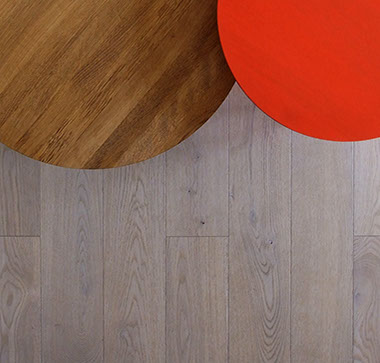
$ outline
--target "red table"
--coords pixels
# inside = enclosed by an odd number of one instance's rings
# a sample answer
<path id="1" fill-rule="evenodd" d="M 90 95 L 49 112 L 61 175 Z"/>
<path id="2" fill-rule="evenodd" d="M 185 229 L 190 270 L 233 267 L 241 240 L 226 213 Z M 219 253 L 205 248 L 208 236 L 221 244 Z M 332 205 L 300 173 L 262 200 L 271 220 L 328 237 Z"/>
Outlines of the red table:
<path id="1" fill-rule="evenodd" d="M 241 87 L 257 106 L 278 122 L 298 132 L 318 138 L 341 141 L 363 140 L 380 136 L 380 2 L 375 0 L 219 0 L 218 11 L 219 30 L 223 49 L 228 63 Z"/>

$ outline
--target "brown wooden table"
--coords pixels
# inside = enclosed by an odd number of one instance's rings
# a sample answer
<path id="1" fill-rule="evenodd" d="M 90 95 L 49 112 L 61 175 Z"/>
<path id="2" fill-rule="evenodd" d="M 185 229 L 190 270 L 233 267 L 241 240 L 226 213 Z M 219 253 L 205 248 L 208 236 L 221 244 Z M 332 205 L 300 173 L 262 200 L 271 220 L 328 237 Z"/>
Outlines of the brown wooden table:
<path id="1" fill-rule="evenodd" d="M 212 115 L 227 95 L 234 82 L 221 51 L 216 24 L 216 0 L 137 0 L 133 1 L 109 0 L 37 0 L 33 1 L 15 0 L 0 0 L 0 141 L 11 148 L 40 161 L 72 168 L 105 168 L 121 166 L 145 160 L 171 148 L 192 134 Z"/>

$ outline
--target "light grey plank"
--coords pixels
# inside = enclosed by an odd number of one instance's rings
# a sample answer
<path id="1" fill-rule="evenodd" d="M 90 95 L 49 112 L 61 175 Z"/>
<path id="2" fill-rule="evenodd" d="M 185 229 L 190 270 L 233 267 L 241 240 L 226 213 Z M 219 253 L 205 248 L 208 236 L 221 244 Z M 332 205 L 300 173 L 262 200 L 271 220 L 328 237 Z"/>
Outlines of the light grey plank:
<path id="1" fill-rule="evenodd" d="M 0 236 L 40 236 L 40 163 L 15 152 L 0 144 Z"/>
<path id="2" fill-rule="evenodd" d="M 167 252 L 167 319 L 166 326 L 167 348 L 167 362 L 211 362 L 220 363 L 227 362 L 227 264 L 227 238 L 169 238 Z"/>
<path id="3" fill-rule="evenodd" d="M 360 362 L 375 363 L 380 362 L 380 237 L 370 237 L 368 238 L 356 238 L 354 242 L 354 341 L 354 362 Z"/>
<path id="4" fill-rule="evenodd" d="M 22 237 L 12 237 L 8 238 L 0 238 L 0 363 L 36 363 L 41 361 L 41 355 L 40 292 L 40 242 L 39 238 Z"/>
<path id="5" fill-rule="evenodd" d="M 230 238 L 230 362 L 284 362 L 290 362 L 290 308 L 289 304 L 290 290 L 289 270 L 290 266 L 290 201 L 291 177 L 290 160 L 291 142 L 290 131 L 275 122 L 261 112 L 243 93 L 239 88 L 235 87 L 230 97 L 230 179 L 231 183 Z"/>
<path id="6" fill-rule="evenodd" d="M 105 171 L 105 362 L 151 362 L 157 363 L 165 361 L 165 218 L 164 191 L 165 160 L 163 156 L 129 167 Z"/>
<path id="7" fill-rule="evenodd" d="M 355 209 L 354 207 L 355 214 L 354 218 L 355 228 L 355 235 L 376 235 L 380 234 L 380 140 L 372 140 L 355 143 Z"/>
<path id="8" fill-rule="evenodd" d="M 352 361 L 352 291 L 353 287 L 352 274 L 353 231 L 352 144 L 322 141 L 294 133 L 293 138 L 292 247 L 292 361 L 302 363 L 311 361 L 316 362 L 346 363 Z"/>
<path id="9" fill-rule="evenodd" d="M 42 169 L 42 310 L 43 336 L 43 362 L 64 363 L 99 362 L 103 361 L 103 249 L 103 239 L 102 172 L 94 172 L 65 169 L 45 165 Z"/>
<path id="10" fill-rule="evenodd" d="M 169 236 L 228 236 L 228 126 L 227 122 L 228 102 L 225 102 L 211 119 L 191 137 L 167 153 L 167 232 Z"/>

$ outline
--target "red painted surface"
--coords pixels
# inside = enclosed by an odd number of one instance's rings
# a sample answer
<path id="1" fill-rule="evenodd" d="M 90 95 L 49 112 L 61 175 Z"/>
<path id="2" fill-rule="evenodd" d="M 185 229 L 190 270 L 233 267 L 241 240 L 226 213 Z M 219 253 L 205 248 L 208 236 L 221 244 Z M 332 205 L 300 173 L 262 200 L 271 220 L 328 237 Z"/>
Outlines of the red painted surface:
<path id="1" fill-rule="evenodd" d="M 380 1 L 374 0 L 219 0 L 218 13 L 219 28 L 222 45 L 228 62 L 239 84 L 256 105 L 275 120 L 292 129 L 301 133 L 318 138 L 341 141 L 360 140 L 380 137 Z"/>

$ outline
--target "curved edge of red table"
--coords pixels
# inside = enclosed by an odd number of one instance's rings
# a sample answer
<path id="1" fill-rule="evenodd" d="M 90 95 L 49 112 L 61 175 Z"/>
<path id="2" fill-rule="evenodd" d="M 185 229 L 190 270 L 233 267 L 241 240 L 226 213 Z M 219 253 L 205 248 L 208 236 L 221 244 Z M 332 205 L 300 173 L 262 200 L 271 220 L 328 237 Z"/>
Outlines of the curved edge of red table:
<path id="1" fill-rule="evenodd" d="M 311 137 L 335 141 L 358 141 L 380 137 L 380 4 L 373 0 L 366 0 L 360 3 L 354 0 L 336 3 L 326 0 L 311 0 L 307 2 L 300 0 L 218 0 L 218 24 L 220 40 L 227 61 L 238 83 L 250 99 L 267 115 L 288 128 Z"/>

